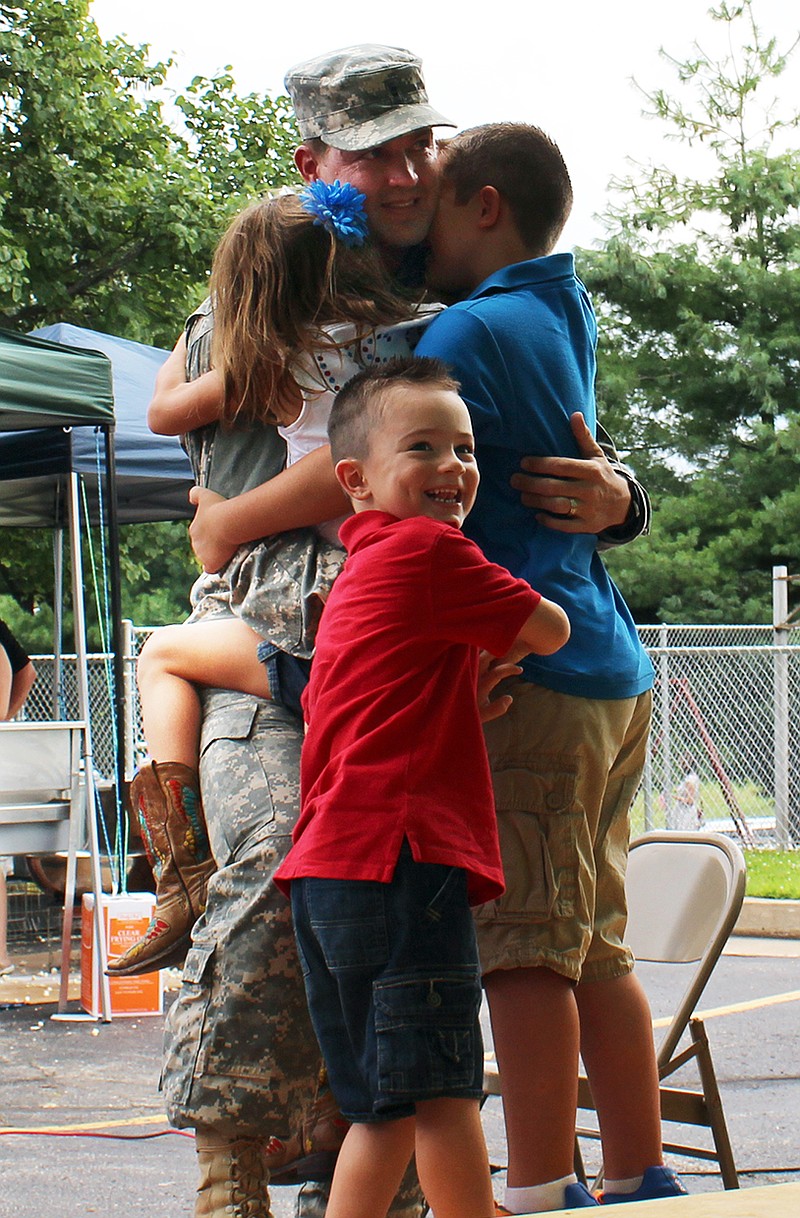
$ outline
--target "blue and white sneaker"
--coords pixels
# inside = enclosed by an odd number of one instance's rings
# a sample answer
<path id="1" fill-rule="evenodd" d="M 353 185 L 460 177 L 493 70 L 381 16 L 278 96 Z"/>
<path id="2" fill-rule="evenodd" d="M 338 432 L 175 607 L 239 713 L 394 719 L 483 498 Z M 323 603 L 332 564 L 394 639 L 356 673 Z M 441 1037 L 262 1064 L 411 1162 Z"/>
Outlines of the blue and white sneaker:
<path id="1" fill-rule="evenodd" d="M 600 1195 L 600 1204 L 607 1205 L 664 1198 L 688 1194 L 687 1190 L 673 1170 L 666 1166 L 652 1166 L 645 1171 L 641 1185 L 634 1192 L 625 1194 L 603 1191 Z"/>
<path id="2" fill-rule="evenodd" d="M 599 1202 L 589 1191 L 582 1182 L 567 1184 L 565 1190 L 564 1209 L 572 1209 L 594 1207 L 599 1207 Z"/>

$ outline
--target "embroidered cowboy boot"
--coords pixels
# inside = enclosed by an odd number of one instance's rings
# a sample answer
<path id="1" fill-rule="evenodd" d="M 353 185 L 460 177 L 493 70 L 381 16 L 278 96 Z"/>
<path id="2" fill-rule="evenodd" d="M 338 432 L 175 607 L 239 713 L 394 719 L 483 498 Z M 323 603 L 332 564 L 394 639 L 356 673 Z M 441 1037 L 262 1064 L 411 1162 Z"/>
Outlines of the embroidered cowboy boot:
<path id="1" fill-rule="evenodd" d="M 131 783 L 131 801 L 140 823 L 144 847 L 156 881 L 156 906 L 145 935 L 120 956 L 110 960 L 107 971 L 110 977 L 134 975 L 181 963 L 187 950 L 193 925 L 205 908 L 207 883 L 216 868 L 209 847 L 196 770 L 176 762 L 152 763 L 142 766 Z"/>

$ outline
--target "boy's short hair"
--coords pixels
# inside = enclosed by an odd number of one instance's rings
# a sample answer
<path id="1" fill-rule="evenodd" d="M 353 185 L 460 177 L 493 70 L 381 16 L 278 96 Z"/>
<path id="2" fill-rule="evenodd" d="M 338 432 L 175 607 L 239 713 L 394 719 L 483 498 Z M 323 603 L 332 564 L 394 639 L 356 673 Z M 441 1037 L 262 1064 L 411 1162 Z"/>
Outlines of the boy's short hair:
<path id="1" fill-rule="evenodd" d="M 389 360 L 383 364 L 375 365 L 355 375 L 336 395 L 328 422 L 328 436 L 334 463 L 345 458 L 360 460 L 368 455 L 370 433 L 381 420 L 393 389 L 400 387 L 412 388 L 425 386 L 458 392 L 459 385 L 443 362 L 436 358 L 408 356 Z"/>
<path id="2" fill-rule="evenodd" d="M 483 186 L 492 185 L 507 202 L 520 235 L 535 257 L 550 253 L 564 227 L 572 208 L 573 192 L 568 170 L 558 147 L 542 130 L 529 124 L 508 122 L 489 124 L 467 130 L 446 141 L 439 156 L 443 182 L 454 187 L 456 204 L 466 204 Z"/>

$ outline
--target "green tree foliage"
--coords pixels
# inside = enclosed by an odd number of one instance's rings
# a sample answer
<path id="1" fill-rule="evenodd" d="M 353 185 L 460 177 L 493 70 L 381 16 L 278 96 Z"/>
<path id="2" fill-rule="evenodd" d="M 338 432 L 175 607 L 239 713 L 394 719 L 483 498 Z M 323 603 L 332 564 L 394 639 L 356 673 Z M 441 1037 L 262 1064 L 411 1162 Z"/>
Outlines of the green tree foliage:
<path id="1" fill-rule="evenodd" d="M 123 615 L 130 618 L 138 625 L 160 625 L 183 620 L 189 612 L 189 591 L 200 570 L 199 564 L 193 555 L 185 522 L 161 522 L 163 523 L 129 525 L 124 528 L 125 544 L 121 558 Z"/>
<path id="2" fill-rule="evenodd" d="M 23 331 L 58 319 L 160 345 L 172 345 L 180 320 L 201 294 L 214 247 L 229 218 L 249 197 L 295 179 L 291 156 L 294 133 L 287 99 L 237 95 L 230 74 L 196 79 L 176 102 L 183 131 L 164 120 L 165 82 L 171 63 L 148 63 L 147 47 L 132 47 L 120 38 L 103 41 L 88 14 L 88 0 L 0 0 L 0 324 Z"/>
<path id="3" fill-rule="evenodd" d="M 683 178 L 666 167 L 649 168 L 638 177 L 614 183 L 620 199 L 607 216 L 608 240 L 602 252 L 579 252 L 580 269 L 598 304 L 601 332 L 598 392 L 600 412 L 656 496 L 656 518 L 650 542 L 613 556 L 610 563 L 640 621 L 769 621 L 771 565 L 782 561 L 797 570 L 797 424 L 800 408 L 800 150 L 789 147 L 800 113 L 776 114 L 773 87 L 794 47 L 784 52 L 758 30 L 750 1 L 720 4 L 709 16 L 728 27 L 730 52 L 718 61 L 699 48 L 689 61 L 673 61 L 686 101 L 660 91 L 647 95 L 653 116 L 668 123 L 679 140 L 711 150 L 715 168 L 702 180 Z"/>
<path id="4" fill-rule="evenodd" d="M 186 315 L 203 296 L 214 247 L 231 217 L 252 197 L 297 180 L 291 155 L 297 140 L 288 98 L 237 94 L 230 72 L 194 79 L 169 109 L 166 84 L 171 63 L 149 63 L 147 47 L 134 47 L 117 37 L 104 42 L 90 17 L 88 0 L 0 0 L 0 325 L 23 332 L 58 320 L 170 348 Z M 188 588 L 196 573 L 183 524 L 123 528 L 123 611 L 145 625 L 178 620 L 185 614 Z M 15 623 L 36 646 L 48 649 L 52 617 L 52 556 L 49 530 L 32 533 L 6 529 L 0 550 L 0 594 L 12 597 L 23 617 Z"/>
<path id="5" fill-rule="evenodd" d="M 123 526 L 120 553 L 122 614 L 139 625 L 161 625 L 184 620 L 189 611 L 189 591 L 200 570 L 192 552 L 185 522 L 161 522 Z M 54 586 L 53 539 L 50 530 L 3 529 L 0 539 L 0 615 L 32 652 L 52 651 Z M 110 593 L 104 573 L 99 530 L 93 527 L 90 540 L 84 525 L 82 529 L 86 624 L 90 650 L 101 651 L 106 630 Z M 66 651 L 72 646 L 72 618 L 71 569 L 69 547 L 64 545 L 64 610 L 63 627 Z"/>
<path id="6" fill-rule="evenodd" d="M 656 521 L 651 535 L 606 557 L 615 577 L 641 622 L 730 624 L 770 622 L 771 566 L 784 563 L 792 571 L 800 571 L 800 423 L 795 415 L 787 427 L 776 432 L 764 427 L 759 446 L 736 449 L 716 468 L 705 469 L 686 479 L 681 493 L 657 495 Z"/>

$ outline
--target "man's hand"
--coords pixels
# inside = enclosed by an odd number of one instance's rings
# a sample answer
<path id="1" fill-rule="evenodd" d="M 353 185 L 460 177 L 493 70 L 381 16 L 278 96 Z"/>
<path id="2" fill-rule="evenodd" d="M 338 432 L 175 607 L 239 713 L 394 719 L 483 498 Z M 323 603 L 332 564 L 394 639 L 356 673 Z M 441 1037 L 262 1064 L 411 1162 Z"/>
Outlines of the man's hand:
<path id="1" fill-rule="evenodd" d="M 504 695 L 493 700 L 489 699 L 491 694 L 499 683 L 509 677 L 519 675 L 522 670 L 520 666 L 495 657 L 483 650 L 480 656 L 477 690 L 477 697 L 480 719 L 483 724 L 503 716 L 510 707 L 513 700 L 510 695 Z"/>
<path id="2" fill-rule="evenodd" d="M 228 503 L 225 498 L 211 489 L 194 486 L 189 493 L 189 499 L 196 509 L 195 516 L 189 527 L 190 538 L 194 552 L 206 572 L 215 573 L 222 569 L 233 555 L 238 547 L 226 540 L 224 528 L 224 519 L 218 505 Z"/>
<path id="3" fill-rule="evenodd" d="M 625 522 L 631 502 L 630 486 L 626 478 L 615 470 L 590 432 L 581 412 L 571 414 L 570 424 L 581 454 L 581 458 L 525 456 L 522 461 L 523 471 L 512 476 L 511 486 L 522 492 L 522 504 L 535 510 L 537 521 L 557 531 L 596 534 Z"/>

